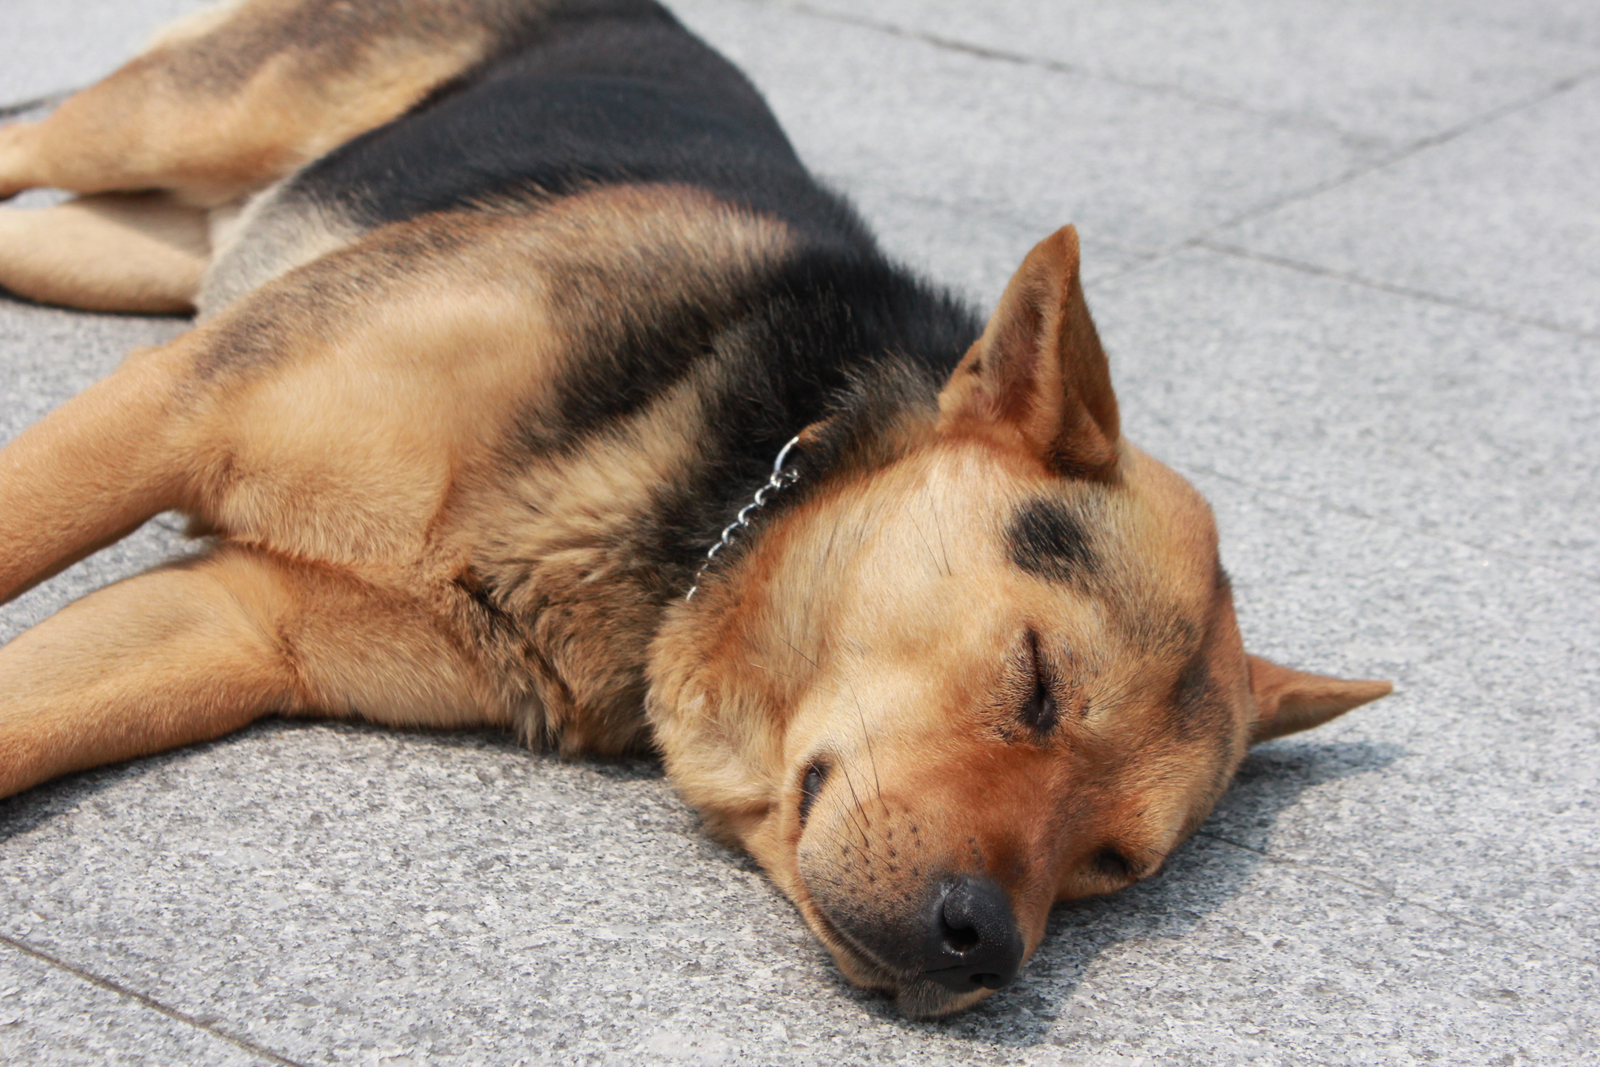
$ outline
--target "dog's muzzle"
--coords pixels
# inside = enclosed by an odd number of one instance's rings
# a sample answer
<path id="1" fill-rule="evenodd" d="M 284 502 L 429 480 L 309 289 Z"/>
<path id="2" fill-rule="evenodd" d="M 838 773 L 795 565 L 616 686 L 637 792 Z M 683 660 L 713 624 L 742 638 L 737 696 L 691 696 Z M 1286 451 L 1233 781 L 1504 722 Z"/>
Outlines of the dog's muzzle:
<path id="1" fill-rule="evenodd" d="M 991 878 L 982 873 L 957 873 L 936 880 L 922 903 L 894 918 L 872 909 L 845 906 L 830 914 L 823 908 L 822 923 L 854 957 L 878 975 L 883 985 L 897 989 L 903 1006 L 916 1016 L 942 1015 L 961 998 L 981 990 L 993 990 L 1009 984 L 1019 972 L 1026 949 L 1007 892 Z"/>

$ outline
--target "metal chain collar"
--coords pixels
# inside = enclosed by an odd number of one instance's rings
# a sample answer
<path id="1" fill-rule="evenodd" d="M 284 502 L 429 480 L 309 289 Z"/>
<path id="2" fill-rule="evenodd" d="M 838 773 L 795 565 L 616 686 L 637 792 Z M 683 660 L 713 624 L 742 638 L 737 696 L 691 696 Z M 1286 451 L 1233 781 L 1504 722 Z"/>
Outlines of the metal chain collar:
<path id="1" fill-rule="evenodd" d="M 734 521 L 724 528 L 718 541 L 711 546 L 695 577 L 695 581 L 686 595 L 685 600 L 691 600 L 697 591 L 701 578 L 717 554 L 732 543 L 736 534 L 749 525 L 752 514 L 765 505 L 770 495 L 794 483 L 799 477 L 799 472 L 784 469 L 789 454 L 800 441 L 800 434 L 788 441 L 777 455 L 771 476 L 755 493 L 752 501 L 739 511 Z"/>

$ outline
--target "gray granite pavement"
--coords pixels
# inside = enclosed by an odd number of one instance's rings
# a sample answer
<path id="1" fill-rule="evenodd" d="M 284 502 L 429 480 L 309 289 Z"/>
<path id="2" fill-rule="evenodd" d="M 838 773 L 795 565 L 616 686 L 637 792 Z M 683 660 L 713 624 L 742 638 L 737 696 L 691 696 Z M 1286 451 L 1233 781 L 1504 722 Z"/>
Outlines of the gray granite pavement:
<path id="1" fill-rule="evenodd" d="M 0 804 L 0 1062 L 22 1064 L 1016 1064 L 1021 1065 L 1600 1064 L 1600 285 L 1600 9 L 1586 0 L 1229 0 L 1209 5 L 1061 0 L 683 0 L 675 8 L 761 84 L 812 166 L 852 194 L 895 253 L 986 303 L 1033 242 L 1067 220 L 1080 225 L 1094 310 L 1112 355 L 1129 436 L 1188 473 L 1215 504 L 1249 642 L 1260 652 L 1308 668 L 1395 679 L 1397 694 L 1320 730 L 1258 748 L 1215 815 L 1156 879 L 1120 896 L 1058 911 L 1046 943 L 1017 984 L 954 1021 L 909 1024 L 878 998 L 851 990 L 751 862 L 710 842 L 653 765 L 562 764 L 490 735 L 408 735 L 348 726 L 269 723 L 216 743 L 60 780 Z M 104 70 L 190 0 L 0 0 L 0 103 L 70 88 Z M 111 368 L 123 351 L 178 332 L 180 321 L 67 313 L 0 298 L 0 440 Z M 163 519 L 0 611 L 0 641 L 90 588 L 183 549 L 174 520 Z"/>

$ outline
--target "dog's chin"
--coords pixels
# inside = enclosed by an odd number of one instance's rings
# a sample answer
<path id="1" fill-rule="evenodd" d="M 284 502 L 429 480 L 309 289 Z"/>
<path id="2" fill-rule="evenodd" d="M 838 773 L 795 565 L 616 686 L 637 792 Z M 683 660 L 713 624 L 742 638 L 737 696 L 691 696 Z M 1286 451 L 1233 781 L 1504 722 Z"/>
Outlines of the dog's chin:
<path id="1" fill-rule="evenodd" d="M 975 1004 L 993 991 L 985 988 L 960 994 L 918 974 L 905 974 L 886 967 L 871 958 L 842 934 L 809 899 L 801 909 L 807 922 L 834 958 L 842 973 L 855 986 L 882 992 L 892 997 L 902 1013 L 910 1019 L 933 1019 L 955 1014 Z"/>
<path id="2" fill-rule="evenodd" d="M 906 1017 L 913 1019 L 933 1019 L 948 1016 L 967 1009 L 991 994 L 993 990 L 983 989 L 965 993 L 955 993 L 927 979 L 920 978 L 904 982 L 895 992 L 896 1005 Z"/>

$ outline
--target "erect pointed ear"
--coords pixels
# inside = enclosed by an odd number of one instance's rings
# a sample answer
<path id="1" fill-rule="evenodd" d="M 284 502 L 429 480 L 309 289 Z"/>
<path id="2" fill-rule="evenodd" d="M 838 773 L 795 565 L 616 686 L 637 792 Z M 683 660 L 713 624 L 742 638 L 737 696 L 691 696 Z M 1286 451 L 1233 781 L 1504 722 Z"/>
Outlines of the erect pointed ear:
<path id="1" fill-rule="evenodd" d="M 1079 245 L 1075 229 L 1067 225 L 1032 249 L 1007 287 L 984 332 L 953 373 L 940 396 L 941 431 L 998 430 L 1019 437 L 1022 445 L 1061 475 L 1110 481 L 1116 479 L 1120 436 L 1118 408 L 1111 384 L 1108 365 L 1085 301 L 1080 278 Z"/>
<path id="2" fill-rule="evenodd" d="M 1250 743 L 1254 744 L 1320 725 L 1356 707 L 1389 694 L 1393 688 L 1390 682 L 1348 680 L 1298 671 L 1247 653 L 1251 685 L 1257 707 L 1257 719 L 1252 728 Z"/>

